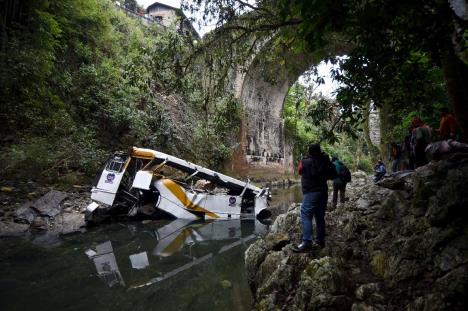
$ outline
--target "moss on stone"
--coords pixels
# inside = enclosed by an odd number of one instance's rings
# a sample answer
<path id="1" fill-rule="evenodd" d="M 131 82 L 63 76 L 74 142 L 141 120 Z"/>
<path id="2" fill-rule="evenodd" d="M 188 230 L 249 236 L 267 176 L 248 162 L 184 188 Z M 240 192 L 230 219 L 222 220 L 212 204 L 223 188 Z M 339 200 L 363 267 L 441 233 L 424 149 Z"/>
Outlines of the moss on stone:
<path id="1" fill-rule="evenodd" d="M 387 268 L 387 260 L 384 252 L 380 251 L 375 251 L 373 255 L 372 256 L 371 262 L 372 272 L 376 275 L 381 277 L 385 277 L 386 272 Z"/>

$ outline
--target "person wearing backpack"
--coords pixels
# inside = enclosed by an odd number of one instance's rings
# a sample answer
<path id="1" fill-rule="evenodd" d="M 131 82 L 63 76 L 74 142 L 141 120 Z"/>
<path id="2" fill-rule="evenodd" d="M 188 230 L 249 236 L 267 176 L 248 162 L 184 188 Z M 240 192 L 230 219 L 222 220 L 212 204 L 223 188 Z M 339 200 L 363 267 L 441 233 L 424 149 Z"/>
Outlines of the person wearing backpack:
<path id="1" fill-rule="evenodd" d="M 333 190 L 332 205 L 332 209 L 335 209 L 337 207 L 338 197 L 338 193 L 340 197 L 340 203 L 344 205 L 345 199 L 345 192 L 347 183 L 351 181 L 351 174 L 349 170 L 337 157 L 333 157 L 332 162 L 334 165 L 337 173 L 337 177 L 333 181 Z"/>

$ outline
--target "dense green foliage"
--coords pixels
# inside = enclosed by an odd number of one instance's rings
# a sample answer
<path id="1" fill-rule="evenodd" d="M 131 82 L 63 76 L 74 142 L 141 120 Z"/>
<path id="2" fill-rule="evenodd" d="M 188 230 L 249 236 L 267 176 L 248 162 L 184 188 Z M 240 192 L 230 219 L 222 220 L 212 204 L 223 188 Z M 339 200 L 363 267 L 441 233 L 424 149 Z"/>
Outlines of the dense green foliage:
<path id="1" fill-rule="evenodd" d="M 140 11 L 144 11 L 144 9 L 138 5 L 137 1 L 135 0 L 124 0 L 123 2 L 123 6 L 127 9 L 134 12 Z"/>
<path id="2" fill-rule="evenodd" d="M 370 99 L 377 105 L 390 105 L 392 109 L 405 111 L 409 108 L 423 113 L 431 110 L 434 105 L 448 104 L 449 100 L 461 124 L 468 118 L 465 105 L 468 95 L 464 86 L 468 71 L 467 36 L 466 22 L 455 15 L 447 1 L 397 1 L 312 1 L 298 0 L 294 1 L 282 1 L 281 12 L 286 20 L 294 18 L 304 20 L 297 28 L 307 47 L 313 50 L 325 42 L 330 32 L 338 32 L 348 39 L 348 45 L 353 47 L 347 52 L 348 57 L 339 59 L 330 54 L 331 60 L 341 62 L 341 71 L 336 72 L 335 77 L 344 84 L 338 92 L 338 99 L 345 110 L 356 112 L 356 107 L 364 107 Z"/>
<path id="3" fill-rule="evenodd" d="M 273 84 L 278 73 L 267 71 L 272 63 L 287 67 L 294 77 L 305 61 L 313 65 L 324 59 L 340 64 L 340 69 L 333 72 L 335 78 L 342 83 L 335 102 L 320 98 L 303 102 L 304 96 L 292 90 L 285 106 L 286 125 L 297 146 L 296 153 L 301 151 L 299 144 L 312 140 L 327 141 L 332 147 L 334 143 L 349 144 L 351 154 L 341 156 L 359 160 L 354 150 L 360 149 L 366 154 L 359 129 L 371 103 L 387 110 L 388 134 L 394 140 L 401 140 L 412 115 L 420 115 L 434 127 L 437 123 L 437 108 L 450 105 L 466 133 L 468 114 L 466 106 L 467 50 L 467 22 L 456 16 L 445 1 L 382 1 L 348 0 L 344 1 L 306 0 L 283 1 L 197 0 L 187 7 L 204 10 L 204 18 L 220 26 L 199 43 L 154 25 L 144 26 L 126 16 L 109 0 L 6 0 L 1 2 L 0 81 L 0 122 L 1 174 L 54 178 L 75 171 L 90 175 L 110 151 L 136 145 L 158 149 L 216 167 L 221 165 L 235 146 L 241 109 L 228 90 L 230 74 L 252 60 L 252 55 L 262 50 L 262 58 L 254 60 L 264 63 L 265 75 Z M 136 1 L 130 0 L 122 2 L 128 9 L 136 9 Z"/>
<path id="4" fill-rule="evenodd" d="M 284 0 L 280 1 L 261 0 L 250 2 L 235 0 L 198 0 L 190 7 L 196 11 L 202 1 L 204 18 L 218 22 L 215 32 L 226 41 L 205 42 L 210 49 L 216 48 L 227 50 L 231 47 L 244 51 L 268 50 L 262 56 L 269 61 L 288 65 L 292 75 L 297 74 L 291 63 L 295 54 L 297 59 L 317 65 L 317 60 L 327 60 L 341 68 L 334 71 L 332 76 L 342 84 L 337 93 L 337 102 L 340 106 L 340 119 L 355 128 L 360 126 L 371 103 L 392 113 L 384 120 L 386 129 L 395 129 L 393 133 L 384 133 L 394 139 L 401 139 L 402 124 L 408 120 L 408 115 L 419 115 L 434 126 L 438 117 L 437 108 L 444 106 L 451 108 L 464 132 L 468 133 L 467 89 L 465 85 L 468 78 L 467 23 L 454 13 L 447 1 L 430 0 L 402 1 L 397 0 L 385 1 L 381 0 L 373 1 Z"/>
<path id="5" fill-rule="evenodd" d="M 203 96 L 203 87 L 196 69 L 184 69 L 181 64 L 190 55 L 192 40 L 173 31 L 167 31 L 156 25 L 145 26 L 125 16 L 111 1 L 93 0 L 68 0 L 52 1 L 46 0 L 22 1 L 10 0 L 2 3 L 2 43 L 0 53 L 0 90 L 1 106 L 0 117 L 1 157 L 0 174 L 54 179 L 70 172 L 93 174 L 97 166 L 115 149 L 126 149 L 133 145 L 153 148 L 214 166 L 220 166 L 229 154 L 240 113 L 239 105 L 229 96 L 214 96 L 208 100 Z"/>
<path id="6" fill-rule="evenodd" d="M 365 144 L 362 131 L 349 129 L 346 120 L 343 120 L 337 101 L 313 95 L 313 88 L 310 84 L 306 86 L 296 82 L 290 89 L 285 99 L 283 114 L 285 121 L 285 126 L 287 138 L 293 145 L 294 158 L 297 159 L 306 155 L 308 146 L 312 143 L 320 142 L 322 147 L 329 155 L 338 157 L 342 161 L 350 168 L 354 170 L 359 169 L 367 171 L 372 171 L 372 163 L 370 155 Z"/>

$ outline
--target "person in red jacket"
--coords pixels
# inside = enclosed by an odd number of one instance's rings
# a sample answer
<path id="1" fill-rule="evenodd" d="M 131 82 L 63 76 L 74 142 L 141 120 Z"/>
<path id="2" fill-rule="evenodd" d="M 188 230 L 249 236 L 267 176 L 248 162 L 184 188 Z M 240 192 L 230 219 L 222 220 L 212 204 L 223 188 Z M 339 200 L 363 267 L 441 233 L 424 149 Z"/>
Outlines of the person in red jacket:
<path id="1" fill-rule="evenodd" d="M 450 139 L 454 139 L 456 138 L 457 126 L 457 122 L 455 118 L 452 114 L 449 113 L 447 108 L 441 108 L 440 110 L 441 116 L 439 130 L 438 128 L 439 135 L 442 140 Z"/>

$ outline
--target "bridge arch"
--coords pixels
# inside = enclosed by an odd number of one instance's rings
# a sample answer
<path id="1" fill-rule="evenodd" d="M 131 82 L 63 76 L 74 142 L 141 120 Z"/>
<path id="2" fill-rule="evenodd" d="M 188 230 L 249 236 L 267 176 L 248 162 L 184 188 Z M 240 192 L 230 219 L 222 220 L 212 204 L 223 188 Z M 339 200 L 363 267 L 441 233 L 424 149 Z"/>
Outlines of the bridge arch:
<path id="1" fill-rule="evenodd" d="M 321 62 L 325 56 L 334 55 L 341 55 L 346 52 L 344 48 L 336 44 L 327 46 L 315 53 L 296 53 L 289 49 L 284 49 L 278 57 L 271 57 L 271 51 L 267 42 L 245 67 L 243 71 L 238 71 L 233 83 L 235 96 L 243 104 L 244 114 L 241 126 L 240 140 L 241 142 L 232 162 L 232 169 L 239 171 L 273 171 L 279 174 L 292 173 L 294 169 L 293 146 L 285 140 L 283 109 L 285 99 L 289 89 L 307 69 Z"/>

